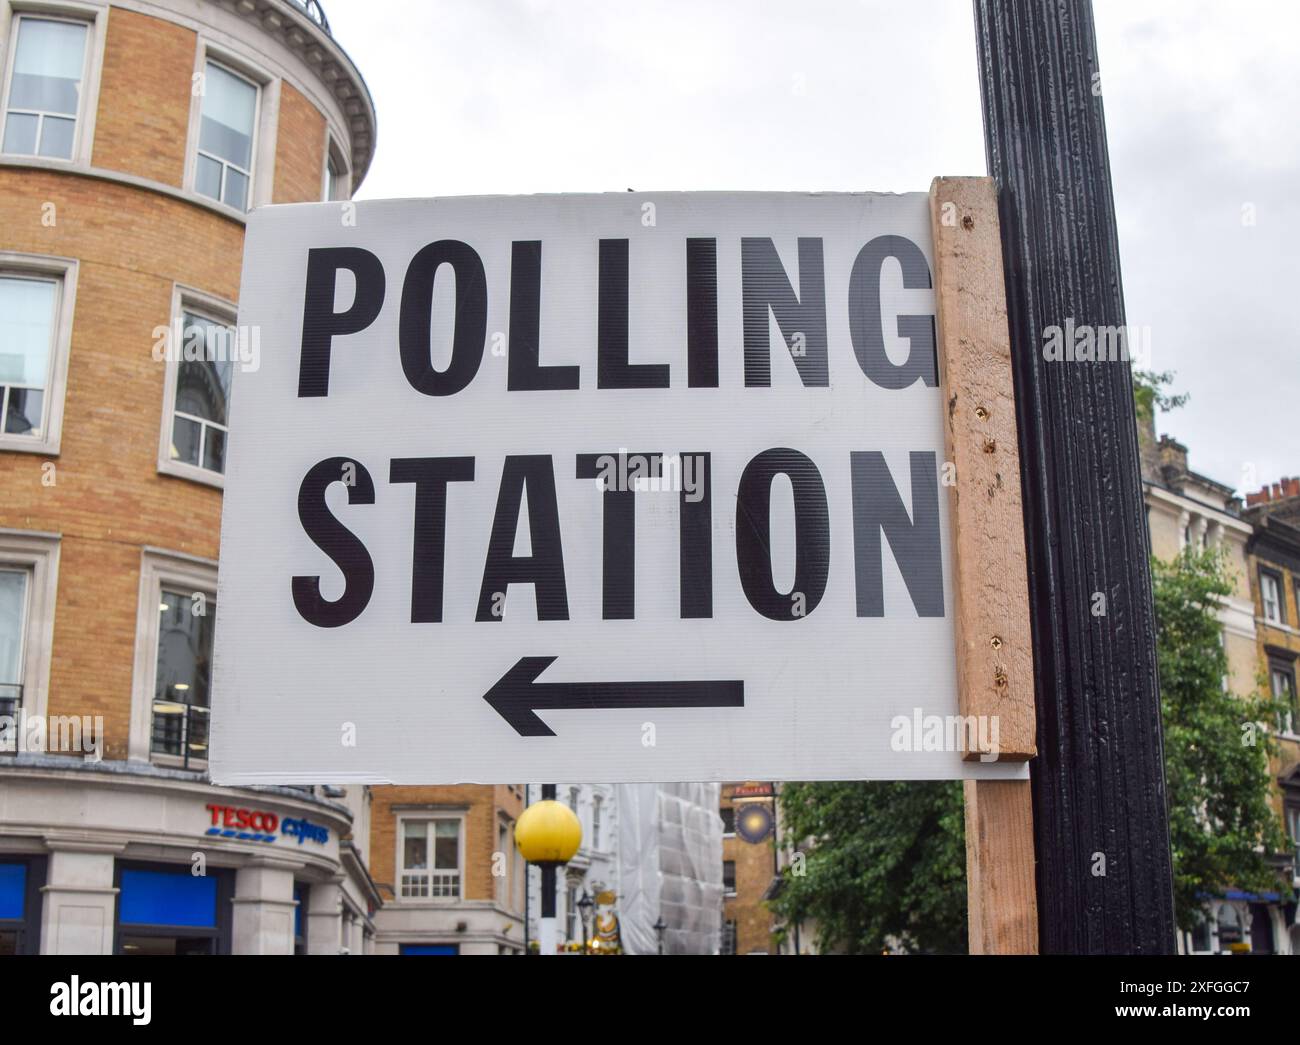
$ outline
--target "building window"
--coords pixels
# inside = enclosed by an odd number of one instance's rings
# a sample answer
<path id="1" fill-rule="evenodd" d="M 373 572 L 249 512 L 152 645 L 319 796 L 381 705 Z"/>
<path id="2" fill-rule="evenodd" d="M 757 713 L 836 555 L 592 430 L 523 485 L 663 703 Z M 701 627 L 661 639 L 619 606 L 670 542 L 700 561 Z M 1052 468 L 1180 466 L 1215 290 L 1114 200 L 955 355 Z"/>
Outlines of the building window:
<path id="1" fill-rule="evenodd" d="M 1260 573 L 1261 595 L 1265 621 L 1281 624 L 1285 623 L 1285 610 L 1282 597 L 1282 587 L 1281 578 L 1276 574 L 1262 569 Z"/>
<path id="2" fill-rule="evenodd" d="M 52 279 L 0 277 L 0 430 L 8 436 L 40 438 L 43 427 L 45 397 L 49 386 L 57 311 L 58 283 Z"/>
<path id="3" fill-rule="evenodd" d="M 461 818 L 456 818 L 404 819 L 401 824 L 400 879 L 400 895 L 402 899 L 420 899 L 424 898 L 459 899 L 460 893 Z"/>
<path id="4" fill-rule="evenodd" d="M 85 74 L 88 28 L 86 23 L 22 15 L 16 21 L 15 42 L 5 105 L 5 118 L 2 149 L 5 153 L 71 160 L 76 152 L 77 123 L 80 112 Z"/>
<path id="5" fill-rule="evenodd" d="M 172 460 L 224 474 L 225 467 L 229 409 L 233 365 L 230 360 L 217 358 L 216 349 L 235 333 L 230 326 L 194 313 L 186 312 L 183 317 L 184 339 L 202 340 L 203 358 L 178 360 L 176 389 L 172 422 L 172 439 L 169 454 Z"/>
<path id="6" fill-rule="evenodd" d="M 1293 735 L 1300 726 L 1300 708 L 1297 704 L 1296 682 L 1294 665 L 1271 658 L 1269 665 L 1270 687 L 1274 700 L 1280 705 L 1279 716 L 1279 727 L 1282 732 Z"/>
<path id="7" fill-rule="evenodd" d="M 224 869 L 210 869 L 206 875 L 192 876 L 189 866 L 119 864 L 115 868 L 115 885 L 117 889 L 115 954 L 161 956 L 216 954 L 229 954 L 231 941 L 231 909 L 233 897 L 233 873 Z"/>
<path id="8" fill-rule="evenodd" d="M 208 754 L 211 670 L 216 603 L 204 593 L 163 588 L 158 606 L 159 624 L 153 707 L 152 754 L 179 758 L 187 768 L 192 761 L 206 761 Z"/>
<path id="9" fill-rule="evenodd" d="M 735 835 L 735 811 L 734 807 L 725 807 L 720 810 L 723 826 L 723 831 L 724 837 Z"/>
<path id="10" fill-rule="evenodd" d="M 49 654 L 52 635 L 58 552 L 58 537 L 0 531 L 0 716 L 14 716 L 20 708 L 35 716 L 45 714 L 50 659 Z"/>
<path id="11" fill-rule="evenodd" d="M 181 768 L 205 768 L 207 756 L 213 635 L 216 615 L 216 564 L 210 560 L 148 548 L 142 552 L 131 724 L 128 757 Z"/>
<path id="12" fill-rule="evenodd" d="M 241 211 L 249 209 L 260 89 L 254 82 L 208 59 L 202 74 L 202 99 L 195 176 L 195 190 L 199 193 Z"/>
<path id="13" fill-rule="evenodd" d="M 323 200 L 328 201 L 347 201 L 350 197 L 350 179 L 347 166 L 342 154 L 331 138 L 327 144 L 323 191 Z"/>
<path id="14" fill-rule="evenodd" d="M 76 263 L 68 260 L 0 253 L 0 448 L 57 455 L 71 324 L 71 301 L 75 288 Z"/>
<path id="15" fill-rule="evenodd" d="M 737 951 L 737 922 L 733 920 L 728 920 L 723 923 L 720 952 L 723 955 L 735 955 Z"/>
<path id="16" fill-rule="evenodd" d="M 733 897 L 736 893 L 735 861 L 723 861 L 723 878 L 724 894 Z"/>
<path id="17" fill-rule="evenodd" d="M 599 795 L 593 795 L 592 802 L 591 827 L 591 849 L 601 850 L 602 818 L 603 797 Z"/>
<path id="18" fill-rule="evenodd" d="M 29 570 L 0 567 L 0 716 L 13 716 L 22 705 L 29 578 Z"/>
<path id="19" fill-rule="evenodd" d="M 164 391 L 166 399 L 158 470 L 217 486 L 223 485 L 228 453 L 229 417 L 233 380 L 241 350 L 234 322 L 234 305 L 178 287 L 174 293 L 173 325 L 168 329 L 167 374 Z M 179 345 L 170 341 L 179 332 Z"/>

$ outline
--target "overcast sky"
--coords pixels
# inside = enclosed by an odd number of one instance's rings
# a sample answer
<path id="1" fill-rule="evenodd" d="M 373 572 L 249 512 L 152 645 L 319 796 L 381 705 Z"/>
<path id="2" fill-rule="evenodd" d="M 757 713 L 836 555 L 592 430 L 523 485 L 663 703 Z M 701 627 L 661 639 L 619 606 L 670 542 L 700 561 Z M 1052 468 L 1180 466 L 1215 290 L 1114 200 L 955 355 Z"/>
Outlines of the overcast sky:
<path id="1" fill-rule="evenodd" d="M 379 118 L 378 153 L 358 198 L 533 192 L 717 189 L 925 191 L 935 174 L 985 174 L 971 6 L 967 0 L 800 0 L 640 0 L 324 0 L 333 31 L 368 80 Z M 1300 328 L 1297 320 L 1300 214 L 1300 5 L 1293 3 L 1096 0 L 1101 70 L 1119 224 L 1128 322 L 1149 328 L 1155 369 L 1176 371 L 1174 387 L 1192 398 L 1158 425 L 1190 446 L 1191 467 L 1241 491 L 1300 472 Z"/>

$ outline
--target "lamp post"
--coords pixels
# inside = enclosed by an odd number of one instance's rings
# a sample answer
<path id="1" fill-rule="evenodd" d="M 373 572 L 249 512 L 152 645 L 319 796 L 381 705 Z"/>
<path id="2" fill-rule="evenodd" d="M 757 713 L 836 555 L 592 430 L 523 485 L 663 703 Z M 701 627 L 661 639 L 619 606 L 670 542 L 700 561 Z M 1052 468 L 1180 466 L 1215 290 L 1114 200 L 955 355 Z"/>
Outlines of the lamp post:
<path id="1" fill-rule="evenodd" d="M 659 955 L 663 955 L 663 943 L 664 933 L 668 926 L 663 922 L 662 915 L 660 915 L 653 927 L 657 935 L 657 946 Z"/>
<path id="2" fill-rule="evenodd" d="M 588 946 L 588 929 L 594 906 L 594 901 L 584 887 L 583 894 L 577 905 L 579 909 L 580 919 L 582 925 L 583 939 L 582 953 L 585 955 L 589 953 Z"/>
<path id="3" fill-rule="evenodd" d="M 526 861 L 541 867 L 541 916 L 539 920 L 539 949 L 541 954 L 555 954 L 557 939 L 556 910 L 556 870 L 567 863 L 577 851 L 581 842 L 581 824 L 572 810 L 555 800 L 556 788 L 555 784 L 543 784 L 541 801 L 529 806 L 518 819 L 515 831 L 516 846 Z"/>

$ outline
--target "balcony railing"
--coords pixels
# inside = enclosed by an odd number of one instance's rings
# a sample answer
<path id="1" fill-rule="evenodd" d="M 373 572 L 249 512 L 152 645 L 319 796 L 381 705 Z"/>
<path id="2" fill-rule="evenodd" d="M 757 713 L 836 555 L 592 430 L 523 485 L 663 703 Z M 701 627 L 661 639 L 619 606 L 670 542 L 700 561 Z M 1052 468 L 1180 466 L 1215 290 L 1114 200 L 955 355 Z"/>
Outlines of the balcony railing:
<path id="1" fill-rule="evenodd" d="M 20 684 L 0 683 L 0 717 L 8 717 L 15 719 L 22 705 L 23 686 Z M 17 742 L 18 738 L 17 731 L 19 727 L 15 721 L 13 728 L 12 743 L 0 744 L 0 754 L 12 754 L 17 752 L 19 746 Z"/>
<path id="2" fill-rule="evenodd" d="M 460 872 L 455 871 L 406 871 L 401 874 L 401 895 L 404 899 L 427 898 L 459 898 Z"/>
<path id="3" fill-rule="evenodd" d="M 316 0 L 285 0 L 292 6 L 296 8 L 327 33 L 332 36 L 328 20 L 320 3 Z"/>
<path id="4" fill-rule="evenodd" d="M 196 762 L 207 766 L 210 709 L 204 706 L 187 704 L 174 701 L 154 700 L 153 705 L 153 724 L 151 740 L 151 753 L 180 759 L 182 767 L 188 769 Z"/>

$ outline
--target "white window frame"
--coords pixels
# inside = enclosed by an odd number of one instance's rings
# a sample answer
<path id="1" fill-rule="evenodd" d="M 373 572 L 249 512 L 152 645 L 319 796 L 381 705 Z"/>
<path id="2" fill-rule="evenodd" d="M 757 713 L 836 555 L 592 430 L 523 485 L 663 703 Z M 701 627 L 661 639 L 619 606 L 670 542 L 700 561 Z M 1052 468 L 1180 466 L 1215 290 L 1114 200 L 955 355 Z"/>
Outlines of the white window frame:
<path id="1" fill-rule="evenodd" d="M 42 424 L 42 434 L 38 437 L 5 433 L 0 429 L 0 451 L 14 451 L 34 453 L 46 456 L 56 456 L 60 453 L 62 427 L 77 285 L 78 263 L 75 259 L 0 251 L 0 276 L 52 281 L 57 284 L 54 324 Z"/>
<path id="2" fill-rule="evenodd" d="M 47 712 L 61 537 L 55 534 L 0 528 L 0 568 L 21 570 L 28 573 L 23 641 L 22 708 L 29 715 L 45 716 Z"/>
<path id="3" fill-rule="evenodd" d="M 1267 663 L 1268 680 L 1270 696 L 1275 700 L 1281 700 L 1285 696 L 1289 697 L 1292 707 L 1284 708 L 1280 713 L 1279 731 L 1282 736 L 1294 739 L 1300 739 L 1297 735 L 1300 723 L 1294 720 L 1294 710 L 1296 702 L 1300 699 L 1300 681 L 1297 677 L 1296 664 L 1285 665 L 1277 658 L 1269 657 Z M 1275 680 L 1279 677 L 1287 681 L 1291 690 L 1290 694 L 1283 694 L 1276 691 Z"/>
<path id="4" fill-rule="evenodd" d="M 224 489 L 225 474 L 171 458 L 170 452 L 175 419 L 175 405 L 180 359 L 178 355 L 184 348 L 184 313 L 191 313 L 221 324 L 235 327 L 237 323 L 237 307 L 234 303 L 180 284 L 174 284 L 168 329 L 168 345 L 173 350 L 166 354 L 162 417 L 158 452 L 157 471 L 161 473 Z M 182 343 L 178 346 L 171 342 L 178 323 L 182 324 Z M 201 424 L 225 429 L 229 449 L 229 427 L 201 420 Z M 232 377 L 232 400 L 235 383 Z"/>
<path id="5" fill-rule="evenodd" d="M 131 717 L 128 744 L 128 758 L 133 761 L 148 762 L 163 766 L 180 767 L 184 761 L 181 757 L 151 753 L 151 745 L 159 637 L 159 608 L 164 588 L 203 593 L 212 608 L 216 606 L 217 578 L 217 563 L 213 560 L 146 546 L 142 551 L 138 597 Z M 190 767 L 195 767 L 196 759 L 190 758 Z M 207 760 L 196 760 L 205 765 Z"/>
<path id="6" fill-rule="evenodd" d="M 72 156 L 68 159 L 4 153 L 5 156 L 33 159 L 41 163 L 87 166 L 91 164 L 108 14 L 106 7 L 60 0 L 0 0 L 0 69 L 4 78 L 0 83 L 0 142 L 3 141 L 4 124 L 7 118 L 18 22 L 24 17 L 52 21 L 76 22 L 86 25 L 87 33 L 78 112 L 76 116 Z"/>
<path id="7" fill-rule="evenodd" d="M 1269 570 L 1260 568 L 1261 605 L 1264 619 L 1268 624 L 1285 624 L 1285 593 L 1283 579 L 1277 574 Z M 1270 616 L 1266 586 L 1268 582 L 1272 583 L 1275 596 L 1274 604 L 1276 612 Z"/>
<path id="8" fill-rule="evenodd" d="M 426 809 L 398 814 L 395 845 L 395 874 L 394 893 L 396 902 L 402 904 L 431 904 L 444 905 L 461 903 L 464 897 L 465 884 L 466 832 L 467 811 L 462 808 L 454 809 Z M 428 847 L 430 866 L 427 871 L 429 878 L 427 895 L 415 896 L 406 896 L 403 878 L 406 873 L 404 858 L 404 843 L 407 823 L 422 823 L 430 826 L 436 821 L 452 821 L 457 824 L 458 836 L 455 896 L 434 896 L 432 878 L 435 873 L 451 873 L 447 868 L 433 868 L 434 852 L 434 836 L 430 833 Z"/>
<path id="9" fill-rule="evenodd" d="M 351 199 L 352 173 L 350 164 L 343 149 L 332 132 L 328 128 L 325 132 L 324 164 L 322 171 L 322 186 L 321 197 L 323 202 L 345 202 Z M 335 158 L 340 169 L 334 197 L 329 194 L 329 169 L 331 158 Z"/>
<path id="10" fill-rule="evenodd" d="M 278 110 L 280 99 L 280 81 L 273 74 L 207 38 L 199 37 L 192 79 L 191 102 L 186 148 L 185 191 L 206 203 L 246 220 L 248 214 L 258 206 L 271 202 L 274 176 Z M 252 147 L 252 169 L 249 173 L 249 192 L 246 209 L 241 210 L 199 192 L 197 188 L 197 176 L 203 95 L 193 88 L 204 78 L 209 61 L 257 88 Z"/>

